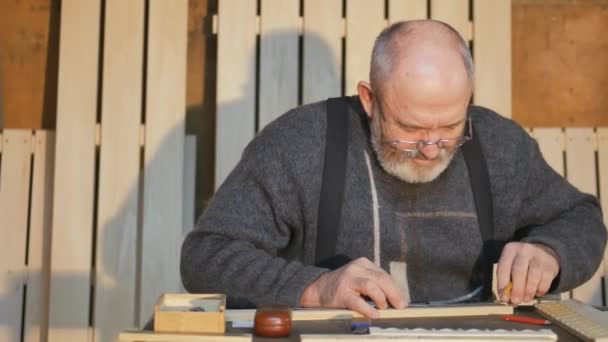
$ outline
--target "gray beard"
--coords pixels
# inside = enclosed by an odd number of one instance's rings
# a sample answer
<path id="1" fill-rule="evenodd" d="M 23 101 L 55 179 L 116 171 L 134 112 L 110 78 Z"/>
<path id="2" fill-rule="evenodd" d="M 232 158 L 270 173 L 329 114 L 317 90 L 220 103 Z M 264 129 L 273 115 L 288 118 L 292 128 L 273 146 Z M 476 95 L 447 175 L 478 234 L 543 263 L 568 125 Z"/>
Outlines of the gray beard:
<path id="1" fill-rule="evenodd" d="M 433 181 L 447 169 L 456 151 L 439 150 L 439 160 L 438 164 L 430 166 L 420 166 L 413 163 L 412 158 L 408 157 L 406 152 L 404 152 L 382 143 L 383 139 L 383 133 L 379 112 L 370 120 L 371 143 L 381 167 L 389 174 L 407 183 L 425 183 Z"/>

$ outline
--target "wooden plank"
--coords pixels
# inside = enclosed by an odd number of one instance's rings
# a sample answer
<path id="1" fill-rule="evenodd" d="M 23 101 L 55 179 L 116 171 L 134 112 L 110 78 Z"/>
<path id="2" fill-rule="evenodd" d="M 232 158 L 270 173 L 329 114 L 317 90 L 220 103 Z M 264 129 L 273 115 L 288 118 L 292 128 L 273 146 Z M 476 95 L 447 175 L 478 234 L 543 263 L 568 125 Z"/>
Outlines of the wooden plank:
<path id="1" fill-rule="evenodd" d="M 384 8 L 385 2 L 381 0 L 347 0 L 346 5 L 346 43 L 345 84 L 345 95 L 349 95 L 356 94 L 357 89 L 357 84 L 361 81 L 369 81 L 370 62 L 373 45 L 376 37 L 386 25 L 384 14 Z M 360 24 L 364 21 L 365 25 Z"/>
<path id="2" fill-rule="evenodd" d="M 156 333 L 148 331 L 125 331 L 120 334 L 118 338 L 119 342 L 165 342 L 169 341 L 174 342 L 243 342 L 252 341 L 252 334 L 235 334 L 213 335 L 189 334 L 178 333 L 173 334 L 169 333 Z"/>
<path id="3" fill-rule="evenodd" d="M 136 267 L 138 200 L 139 188 L 141 103 L 144 24 L 144 0 L 106 0 L 105 20 L 101 133 L 97 222 L 96 261 L 96 278 L 94 317 L 94 326 L 95 340 L 104 341 L 113 339 L 121 330 L 135 327 L 135 283 Z"/>
<path id="4" fill-rule="evenodd" d="M 604 223 L 608 225 L 608 127 L 601 127 L 597 129 L 598 153 L 599 187 L 599 198 L 603 212 Z M 608 294 L 608 249 L 605 251 L 603 264 L 604 268 L 603 274 L 604 278 L 604 306 L 608 305 L 608 299 L 605 294 Z"/>
<path id="5" fill-rule="evenodd" d="M 342 92 L 341 84 L 342 76 L 342 39 L 344 35 L 344 21 L 342 17 L 342 0 L 304 0 L 303 36 L 303 47 L 302 100 L 304 104 L 324 100 L 328 98 L 341 96 Z"/>
<path id="6" fill-rule="evenodd" d="M 565 137 L 561 128 L 534 128 L 532 134 L 537 141 L 543 157 L 550 167 L 563 177 L 565 174 L 564 153 Z M 570 291 L 561 293 L 561 298 L 566 299 L 571 298 L 571 294 Z"/>
<path id="7" fill-rule="evenodd" d="M 299 0 L 261 0 L 260 34 L 260 68 L 258 129 L 260 130 L 267 124 L 293 107 L 297 106 L 298 102 L 299 26 Z"/>
<path id="8" fill-rule="evenodd" d="M 184 172 L 183 183 L 184 188 L 183 193 L 184 197 L 183 204 L 183 211 L 184 217 L 183 222 L 184 236 L 194 228 L 196 216 L 195 212 L 196 168 L 197 161 L 196 159 L 197 153 L 196 149 L 197 145 L 197 137 L 193 135 L 188 135 L 185 137 L 184 154 Z"/>
<path id="9" fill-rule="evenodd" d="M 510 119 L 512 98 L 511 93 L 511 0 L 496 0 L 494 1 L 473 1 L 474 17 L 474 35 L 475 87 L 474 100 L 476 104 L 490 108 Z"/>
<path id="10" fill-rule="evenodd" d="M 512 0 L 512 47 L 513 117 L 521 124 L 536 127 L 548 126 L 559 127 L 583 127 L 608 126 L 608 97 L 605 92 L 608 85 L 608 64 L 606 60 L 608 53 L 608 16 L 608 0 L 579 1 L 565 0 Z"/>
<path id="11" fill-rule="evenodd" d="M 256 62 L 256 1 L 225 0 L 218 2 L 218 24 L 217 47 L 218 52 L 217 81 L 216 146 L 215 187 L 219 187 L 232 169 L 237 163 L 246 144 L 253 138 L 255 131 L 255 84 Z"/>
<path id="12" fill-rule="evenodd" d="M 444 22 L 450 25 L 456 29 L 464 39 L 466 42 L 473 38 L 471 34 L 471 28 L 469 18 L 469 0 L 431 0 L 431 11 L 430 15 L 432 19 Z"/>
<path id="13" fill-rule="evenodd" d="M 83 341 L 87 339 L 89 318 L 91 279 L 95 151 L 95 131 L 97 104 L 98 62 L 100 15 L 100 1 L 63 0 L 61 7 L 61 29 L 60 60 L 58 86 L 56 143 L 54 181 L 52 243 L 51 258 L 51 277 L 49 327 L 49 341 Z"/>
<path id="14" fill-rule="evenodd" d="M 565 176 L 564 153 L 564 140 L 565 138 L 561 128 L 534 128 L 533 134 L 538 143 L 540 149 L 545 160 L 556 172 L 562 176 Z"/>
<path id="15" fill-rule="evenodd" d="M 48 331 L 49 283 L 50 271 L 51 237 L 53 181 L 55 136 L 54 132 L 40 130 L 35 132 L 35 143 L 34 150 L 31 200 L 29 241 L 28 246 L 28 267 L 24 330 L 24 342 L 47 341 Z"/>
<path id="16" fill-rule="evenodd" d="M 167 1 L 154 0 L 149 3 L 147 67 L 146 124 L 145 168 L 144 173 L 141 283 L 140 325 L 152 315 L 154 303 L 162 292 L 178 292 L 181 285 L 179 270 L 179 258 L 182 239 L 183 207 L 184 138 L 187 35 L 188 0 Z"/>
<path id="17" fill-rule="evenodd" d="M 440 307 L 436 306 L 414 306 L 403 309 L 391 309 L 379 310 L 381 319 L 421 317 L 447 317 L 470 316 L 480 316 L 502 314 L 512 314 L 515 309 L 511 306 L 500 304 L 481 303 L 483 304 L 471 304 L 453 305 Z M 292 320 L 297 321 L 322 320 L 339 319 L 350 319 L 354 317 L 363 317 L 360 313 L 346 309 L 292 309 Z M 253 321 L 256 309 L 242 309 L 240 310 L 227 310 L 225 318 L 227 322 L 236 322 Z"/>
<path id="18" fill-rule="evenodd" d="M 389 8 L 388 12 L 389 18 L 389 24 L 391 24 L 400 21 L 422 19 L 428 19 L 428 13 L 427 0 L 389 0 L 388 4 Z"/>
<path id="19" fill-rule="evenodd" d="M 0 237 L 0 296 L 0 341 L 18 341 L 21 335 L 22 305 L 24 285 L 27 236 L 28 214 L 31 164 L 32 134 L 27 130 L 5 130 L 3 136 L 3 148 L 0 176 Z"/>
<path id="20" fill-rule="evenodd" d="M 567 177 L 569 181 L 581 191 L 595 195 L 597 195 L 597 178 L 595 160 L 594 141 L 594 133 L 592 128 L 566 128 L 566 159 Z M 602 264 L 591 279 L 582 285 L 572 291 L 574 298 L 593 305 L 602 305 L 602 290 L 601 279 L 603 272 L 603 266 Z"/>

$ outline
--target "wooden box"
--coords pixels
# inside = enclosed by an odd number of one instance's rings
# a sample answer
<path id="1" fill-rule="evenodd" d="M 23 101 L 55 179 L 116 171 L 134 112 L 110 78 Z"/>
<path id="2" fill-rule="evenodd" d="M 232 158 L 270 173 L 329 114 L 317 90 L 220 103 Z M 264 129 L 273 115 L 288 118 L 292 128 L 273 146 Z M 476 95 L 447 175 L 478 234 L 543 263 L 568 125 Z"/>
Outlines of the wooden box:
<path id="1" fill-rule="evenodd" d="M 164 294 L 159 298 L 154 310 L 154 332 L 191 333 L 225 333 L 225 325 L 226 296 L 222 294 Z"/>

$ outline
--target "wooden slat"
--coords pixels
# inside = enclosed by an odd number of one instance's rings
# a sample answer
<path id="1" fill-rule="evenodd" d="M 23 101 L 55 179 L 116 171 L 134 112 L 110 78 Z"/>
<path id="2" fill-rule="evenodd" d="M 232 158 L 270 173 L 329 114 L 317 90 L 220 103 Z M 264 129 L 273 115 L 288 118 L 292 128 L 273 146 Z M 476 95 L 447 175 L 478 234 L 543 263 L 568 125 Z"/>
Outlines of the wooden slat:
<path id="1" fill-rule="evenodd" d="M 537 141 L 544 158 L 549 165 L 559 174 L 563 177 L 565 175 L 564 170 L 564 156 L 563 154 L 564 150 L 563 145 L 564 134 L 560 128 L 534 128 L 533 134 Z"/>
<path id="2" fill-rule="evenodd" d="M 544 159 L 555 171 L 563 177 L 565 175 L 564 152 L 564 141 L 565 137 L 561 128 L 534 128 L 533 133 L 532 134 L 537 141 Z M 571 294 L 568 290 L 568 292 L 561 293 L 561 298 L 566 299 L 571 298 Z"/>
<path id="3" fill-rule="evenodd" d="M 469 0 L 431 0 L 431 12 L 430 14 L 432 19 L 442 21 L 449 24 L 457 30 L 466 41 L 467 41 L 472 39 L 469 19 Z"/>
<path id="4" fill-rule="evenodd" d="M 21 332 L 22 308 L 25 267 L 27 236 L 28 210 L 31 164 L 32 135 L 30 130 L 5 130 L 3 136 L 4 146 L 0 174 L 0 237 L 0 299 L 0 341 L 19 341 Z"/>
<path id="5" fill-rule="evenodd" d="M 219 186 L 237 163 L 246 144 L 253 138 L 255 129 L 255 120 L 256 26 L 256 1 L 228 0 L 223 0 L 218 2 L 218 18 L 217 55 L 218 59 L 217 76 L 216 154 L 215 179 L 215 188 Z"/>
<path id="6" fill-rule="evenodd" d="M 474 1 L 474 40 L 475 76 L 475 91 L 474 100 L 476 104 L 490 108 L 506 117 L 511 117 L 511 38 L 511 0 L 497 0 L 493 1 Z"/>
<path id="7" fill-rule="evenodd" d="M 197 161 L 196 159 L 197 153 L 196 149 L 197 145 L 197 137 L 193 135 L 188 135 L 185 137 L 184 156 L 184 174 L 183 178 L 184 188 L 183 193 L 184 197 L 183 204 L 183 211 L 184 217 L 183 222 L 184 236 L 190 231 L 192 230 L 195 224 L 195 213 L 196 167 Z"/>
<path id="8" fill-rule="evenodd" d="M 389 0 L 388 4 L 389 8 L 388 14 L 389 16 L 389 23 L 391 24 L 400 21 L 409 20 L 424 19 L 428 18 L 427 0 Z"/>
<path id="9" fill-rule="evenodd" d="M 187 34 L 188 0 L 165 1 L 161 0 L 153 0 L 149 4 L 147 67 L 145 168 L 144 172 L 142 245 L 140 325 L 152 315 L 154 303 L 162 292 L 178 292 L 181 285 L 179 271 L 179 253 L 182 241 L 183 205 L 184 134 Z"/>
<path id="10" fill-rule="evenodd" d="M 597 195 L 597 180 L 594 145 L 593 141 L 594 133 L 592 128 L 566 128 L 566 159 L 567 177 L 569 181 L 581 191 L 595 195 Z M 587 303 L 595 305 L 602 305 L 602 292 L 601 277 L 603 273 L 603 264 L 590 280 L 584 284 L 573 290 L 573 297 Z"/>
<path id="11" fill-rule="evenodd" d="M 261 0 L 260 37 L 260 68 L 258 129 L 260 130 L 271 121 L 288 110 L 296 106 L 298 102 L 299 26 L 299 0 Z"/>
<path id="12" fill-rule="evenodd" d="M 599 188 L 599 197 L 603 211 L 604 224 L 608 226 L 608 127 L 602 127 L 597 129 L 598 152 Z M 603 273 L 604 279 L 604 295 L 608 294 L 608 248 L 604 256 L 604 269 Z M 608 305 L 608 298 L 604 297 L 604 306 Z"/>
<path id="13" fill-rule="evenodd" d="M 139 138 L 141 118 L 142 71 L 144 26 L 144 0 L 106 0 L 105 16 L 104 53 L 101 129 L 96 252 L 96 278 L 94 317 L 95 341 L 111 341 L 121 330 L 135 327 L 135 288 L 138 204 L 140 153 L 140 143 Z"/>
<path id="14" fill-rule="evenodd" d="M 342 94 L 341 84 L 342 74 L 342 39 L 344 32 L 344 22 L 342 18 L 342 0 L 304 0 L 303 45 L 302 100 L 304 104 L 323 100 L 332 97 L 336 97 Z"/>
<path id="15" fill-rule="evenodd" d="M 384 1 L 380 0 L 347 0 L 346 19 L 346 45 L 345 86 L 345 95 L 349 95 L 356 94 L 357 89 L 357 84 L 361 81 L 369 81 L 370 60 L 374 41 L 377 36 L 386 25 L 384 17 Z"/>
<path id="16" fill-rule="evenodd" d="M 49 280 L 50 272 L 52 206 L 55 133 L 40 130 L 35 132 L 35 143 L 34 150 L 31 201 L 28 258 L 27 287 L 25 312 L 24 341 L 29 342 L 46 341 L 48 334 Z"/>
<path id="17" fill-rule="evenodd" d="M 95 153 L 95 130 L 97 103 L 98 59 L 100 16 L 100 1 L 63 0 L 61 6 L 60 59 L 58 85 L 56 141 L 56 154 L 54 178 L 53 221 L 51 261 L 51 277 L 49 329 L 49 341 L 86 341 L 88 334 L 91 268 Z"/>

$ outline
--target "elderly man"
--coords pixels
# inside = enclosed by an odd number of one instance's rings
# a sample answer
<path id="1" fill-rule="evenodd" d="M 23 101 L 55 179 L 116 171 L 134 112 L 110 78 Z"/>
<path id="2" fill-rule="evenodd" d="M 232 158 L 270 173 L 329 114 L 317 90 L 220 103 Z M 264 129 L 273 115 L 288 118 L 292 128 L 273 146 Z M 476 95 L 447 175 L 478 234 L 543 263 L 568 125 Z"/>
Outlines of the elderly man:
<path id="1" fill-rule="evenodd" d="M 379 309 L 408 306 L 400 284 L 387 273 L 392 262 L 405 263 L 410 302 L 449 302 L 456 298 L 467 299 L 481 286 L 486 286 L 481 265 L 489 262 L 484 243 L 495 242 L 499 289 L 512 282 L 512 292 L 503 294 L 502 300 L 518 304 L 551 291 L 560 292 L 575 287 L 591 277 L 603 257 L 606 235 L 596 199 L 578 191 L 546 165 L 534 140 L 518 125 L 485 108 L 470 105 L 473 86 L 473 65 L 467 45 L 452 27 L 436 21 L 397 22 L 380 33 L 373 48 L 369 83 L 360 82 L 357 97 L 342 99 L 347 125 L 345 159 L 339 223 L 335 228 L 335 254 L 348 257 L 344 265 L 333 270 L 316 264 L 315 252 L 324 233 L 318 229 L 324 207 L 320 204 L 325 165 L 333 161 L 325 158 L 328 129 L 328 103 L 322 102 L 293 109 L 266 127 L 247 147 L 240 162 L 220 188 L 195 229 L 183 243 L 181 271 L 185 288 L 192 292 L 219 292 L 254 303 L 285 303 L 293 306 L 349 308 L 375 318 L 379 313 L 365 298 L 371 299 Z M 476 199 L 475 178 L 462 150 L 478 143 L 488 184 L 480 190 L 492 197 Z M 483 236 L 480 206 L 491 212 L 492 242 Z"/>

